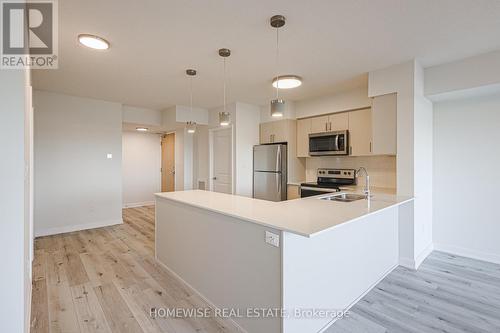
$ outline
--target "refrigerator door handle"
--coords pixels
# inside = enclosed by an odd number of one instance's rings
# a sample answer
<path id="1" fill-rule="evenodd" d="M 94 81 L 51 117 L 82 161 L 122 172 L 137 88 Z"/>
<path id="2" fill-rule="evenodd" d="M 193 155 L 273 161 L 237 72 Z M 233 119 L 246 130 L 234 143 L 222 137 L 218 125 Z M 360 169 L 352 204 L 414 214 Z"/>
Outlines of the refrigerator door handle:
<path id="1" fill-rule="evenodd" d="M 276 171 L 281 171 L 281 145 L 280 145 L 277 147 L 278 151 L 277 149 L 276 166 Z"/>
<path id="2" fill-rule="evenodd" d="M 277 191 L 280 196 L 281 196 L 281 173 L 277 173 L 276 175 L 277 179 Z"/>

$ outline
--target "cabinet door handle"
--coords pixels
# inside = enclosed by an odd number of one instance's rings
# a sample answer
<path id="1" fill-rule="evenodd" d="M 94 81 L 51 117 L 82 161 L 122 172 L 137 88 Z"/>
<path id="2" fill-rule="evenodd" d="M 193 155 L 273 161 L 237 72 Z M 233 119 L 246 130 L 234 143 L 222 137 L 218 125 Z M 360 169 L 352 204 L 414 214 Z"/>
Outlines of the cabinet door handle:
<path id="1" fill-rule="evenodd" d="M 371 154 L 372 150 L 372 143 L 370 140 L 370 150 L 369 150 Z"/>
<path id="2" fill-rule="evenodd" d="M 331 132 L 332 128 L 332 124 L 330 121 L 329 125 L 329 129 Z"/>
<path id="3" fill-rule="evenodd" d="M 325 131 L 328 131 L 328 123 L 325 123 Z"/>
<path id="4" fill-rule="evenodd" d="M 352 155 L 352 146 L 350 146 L 349 149 L 349 155 Z"/>

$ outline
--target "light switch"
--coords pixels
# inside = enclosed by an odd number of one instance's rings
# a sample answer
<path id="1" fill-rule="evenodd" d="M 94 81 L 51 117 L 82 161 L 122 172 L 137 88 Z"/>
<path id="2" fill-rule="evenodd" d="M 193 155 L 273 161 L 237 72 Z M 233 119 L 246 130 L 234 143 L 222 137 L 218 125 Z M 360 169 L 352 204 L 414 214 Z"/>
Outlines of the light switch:
<path id="1" fill-rule="evenodd" d="M 111 153 L 108 153 L 107 155 L 107 159 L 112 159 L 112 157 L 113 157 Z"/>
<path id="2" fill-rule="evenodd" d="M 279 235 L 268 231 L 266 231 L 265 234 L 265 242 L 276 247 L 279 247 Z"/>

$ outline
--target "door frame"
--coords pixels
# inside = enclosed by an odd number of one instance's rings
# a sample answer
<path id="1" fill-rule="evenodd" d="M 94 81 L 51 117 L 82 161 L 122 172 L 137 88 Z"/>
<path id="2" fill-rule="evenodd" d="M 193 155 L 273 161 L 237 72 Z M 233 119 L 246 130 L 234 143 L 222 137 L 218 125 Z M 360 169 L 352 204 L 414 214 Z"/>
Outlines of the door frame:
<path id="1" fill-rule="evenodd" d="M 162 146 L 164 138 L 168 135 L 173 134 L 174 136 L 174 190 L 172 191 L 176 191 L 176 187 L 177 183 L 176 178 L 176 171 L 177 171 L 175 167 L 176 165 L 176 156 L 177 150 L 176 148 L 177 136 L 175 131 L 168 131 L 170 132 L 165 132 L 161 133 L 160 140 L 160 171 L 161 169 L 160 176 L 160 192 L 164 191 L 163 190 L 163 175 L 164 177 L 163 162 L 164 154 L 163 150 L 163 146 Z"/>
<path id="2" fill-rule="evenodd" d="M 216 128 L 209 129 L 209 172 L 208 187 L 210 191 L 213 191 L 213 169 L 214 155 L 213 157 L 214 149 L 214 143 L 213 139 L 214 137 L 214 133 L 218 131 L 230 129 L 231 133 L 231 194 L 235 194 L 235 158 L 234 160 L 235 152 L 234 154 L 235 146 L 234 144 L 235 140 L 234 126 L 232 124 L 224 127 L 221 126 Z"/>

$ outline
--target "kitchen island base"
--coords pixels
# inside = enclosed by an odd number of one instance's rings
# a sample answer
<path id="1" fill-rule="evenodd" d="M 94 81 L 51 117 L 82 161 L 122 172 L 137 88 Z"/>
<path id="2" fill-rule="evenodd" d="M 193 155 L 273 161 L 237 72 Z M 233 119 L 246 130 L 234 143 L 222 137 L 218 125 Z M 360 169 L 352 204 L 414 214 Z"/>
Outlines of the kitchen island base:
<path id="1" fill-rule="evenodd" d="M 246 332 L 293 333 L 317 332 L 329 326 L 340 312 L 345 310 L 372 288 L 374 284 L 396 267 L 398 262 L 398 206 L 392 206 L 342 224 L 309 237 L 252 222 L 232 216 L 163 197 L 156 196 L 156 259 L 175 274 L 215 307 L 221 309 L 237 309 L 239 314 L 229 319 Z M 266 231 L 279 236 L 279 243 L 277 247 L 265 242 Z M 276 314 L 262 319 L 260 309 L 282 309 L 281 313 L 267 311 Z"/>

